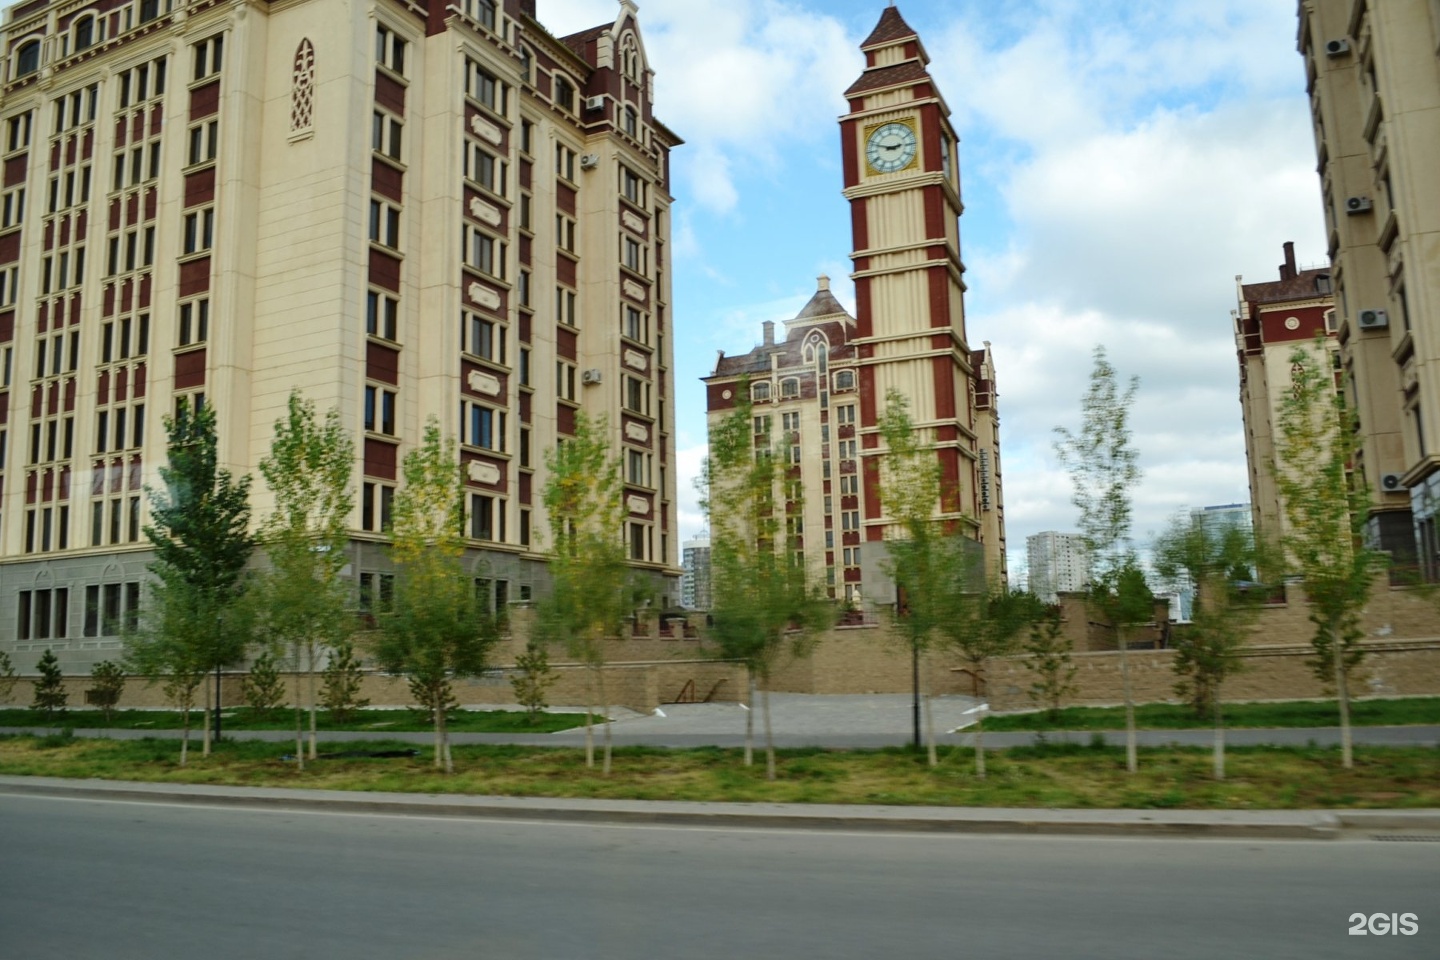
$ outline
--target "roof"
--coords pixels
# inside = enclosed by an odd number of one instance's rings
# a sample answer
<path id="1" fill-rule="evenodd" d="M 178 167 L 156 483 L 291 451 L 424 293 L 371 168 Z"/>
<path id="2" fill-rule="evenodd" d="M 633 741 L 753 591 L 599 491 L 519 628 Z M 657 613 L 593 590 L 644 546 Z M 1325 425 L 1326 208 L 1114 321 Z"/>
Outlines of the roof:
<path id="1" fill-rule="evenodd" d="M 910 60 L 894 65 L 869 69 L 844 92 L 847 98 L 863 92 L 909 83 L 930 80 L 928 72 L 923 64 L 916 60 Z"/>
<path id="2" fill-rule="evenodd" d="M 861 46 L 861 50 L 873 46 L 887 44 L 909 39 L 915 39 L 919 36 L 906 22 L 896 7 L 893 4 L 885 8 L 877 25 Z"/>
<path id="3" fill-rule="evenodd" d="M 811 330 L 820 329 L 825 332 L 829 343 L 829 355 L 832 363 L 841 363 L 854 358 L 856 348 L 849 343 L 855 321 L 830 291 L 828 277 L 821 276 L 817 291 L 796 316 L 785 322 L 785 340 L 775 343 L 758 345 L 746 354 L 719 357 L 712 377 L 738 376 L 753 373 L 768 373 L 771 368 L 771 356 L 780 355 L 779 366 L 781 370 L 802 365 L 804 340 Z"/>
<path id="4" fill-rule="evenodd" d="M 1331 289 L 1321 290 L 1317 287 L 1316 279 L 1323 276 L 1328 277 L 1331 272 L 1329 267 L 1299 271 L 1293 278 L 1242 285 L 1242 296 L 1247 302 L 1264 303 L 1309 299 L 1332 296 Z"/>
<path id="5" fill-rule="evenodd" d="M 584 60 L 586 55 L 585 50 L 587 44 L 598 39 L 609 31 L 612 25 L 607 23 L 576 33 L 560 38 L 560 42 L 569 48 Z"/>
<path id="6" fill-rule="evenodd" d="M 799 320 L 826 317 L 842 313 L 848 317 L 848 313 L 827 287 L 819 289 L 802 310 L 798 313 L 794 319 Z"/>

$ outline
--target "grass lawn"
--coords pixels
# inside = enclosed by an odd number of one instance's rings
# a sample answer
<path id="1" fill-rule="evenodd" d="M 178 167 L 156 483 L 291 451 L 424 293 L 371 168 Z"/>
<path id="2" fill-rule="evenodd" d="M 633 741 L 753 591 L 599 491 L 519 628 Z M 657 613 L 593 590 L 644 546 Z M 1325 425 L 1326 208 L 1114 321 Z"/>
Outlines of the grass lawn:
<path id="1" fill-rule="evenodd" d="M 1240 703 L 1224 705 L 1224 723 L 1229 728 L 1278 728 L 1339 726 L 1339 713 L 1335 700 L 1267 703 Z M 1124 729 L 1124 707 L 1070 707 L 1062 710 L 1059 718 L 1053 720 L 1044 712 L 987 716 L 984 726 L 987 731 L 1105 730 Z M 1372 726 L 1440 724 L 1440 697 L 1415 698 L 1351 701 L 1351 722 L 1358 726 Z M 1190 706 L 1179 704 L 1144 704 L 1136 706 L 1136 724 L 1139 729 L 1181 729 L 1210 727 L 1214 721 L 1199 717 Z"/>
<path id="2" fill-rule="evenodd" d="M 584 713 L 542 713 L 532 725 L 525 711 L 482 711 L 460 710 L 453 714 L 449 727 L 451 732 L 496 733 L 547 733 L 584 726 Z M 431 722 L 416 710 L 357 710 L 345 723 L 338 722 L 326 710 L 319 711 L 317 719 L 318 729 L 327 731 L 386 732 L 426 732 L 433 729 Z M 0 709 L 0 727 L 105 728 L 103 714 L 95 710 L 69 711 L 48 722 L 42 710 Z M 293 710 L 279 710 L 258 718 L 252 710 L 243 707 L 222 711 L 222 730 L 294 730 L 295 722 Z M 160 730 L 181 729 L 181 714 L 172 711 L 118 710 L 112 716 L 110 727 L 117 729 Z M 197 710 L 191 717 L 192 730 L 199 730 L 203 720 Z M 308 713 L 304 720 L 305 730 L 309 727 Z"/>
<path id="3" fill-rule="evenodd" d="M 1141 749 L 1139 774 L 1126 775 L 1123 749 L 1111 746 L 1050 744 L 990 752 L 988 780 L 973 777 L 973 752 L 962 748 L 942 751 L 942 764 L 932 771 L 921 758 L 903 749 L 872 751 L 780 750 L 778 781 L 765 782 L 763 763 L 744 768 L 740 750 L 617 748 L 614 773 L 609 779 L 585 768 L 580 750 L 510 746 L 454 746 L 456 773 L 448 777 L 433 770 L 428 747 L 412 758 L 331 759 L 310 763 L 302 773 L 281 759 L 288 745 L 225 741 L 208 760 L 193 750 L 187 767 L 178 767 L 179 746 L 173 741 L 126 741 L 25 736 L 0 738 L 0 774 L 354 790 L 628 799 L 1085 808 L 1207 808 L 1440 807 L 1440 750 L 1421 748 L 1358 749 L 1353 770 L 1343 770 L 1337 750 L 1318 748 L 1235 748 L 1228 752 L 1228 781 L 1210 780 L 1210 755 L 1205 749 Z M 411 744 L 377 741 L 334 749 L 407 749 Z"/>

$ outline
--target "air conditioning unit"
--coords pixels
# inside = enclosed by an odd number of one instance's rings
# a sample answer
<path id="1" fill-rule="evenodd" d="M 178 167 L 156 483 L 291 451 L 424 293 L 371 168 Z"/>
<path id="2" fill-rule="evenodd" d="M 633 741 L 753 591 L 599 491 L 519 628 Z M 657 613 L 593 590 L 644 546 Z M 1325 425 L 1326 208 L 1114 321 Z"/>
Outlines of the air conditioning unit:
<path id="1" fill-rule="evenodd" d="M 1363 330 L 1383 329 L 1388 327 L 1388 312 L 1380 309 L 1367 309 L 1359 311 L 1358 318 L 1358 327 Z"/>
<path id="2" fill-rule="evenodd" d="M 1351 48 L 1350 43 L 1346 38 L 1330 40 L 1325 45 L 1325 51 L 1327 56 L 1333 58 L 1343 56 L 1349 53 Z"/>
<path id="3" fill-rule="evenodd" d="M 590 170 L 595 168 L 599 165 L 600 157 L 596 154 L 586 154 L 581 156 L 580 161 L 581 170 Z"/>
<path id="4" fill-rule="evenodd" d="M 604 96 L 592 96 L 584 99 L 585 109 L 589 111 L 603 110 L 605 101 Z"/>
<path id="5" fill-rule="evenodd" d="M 591 368 L 583 371 L 581 379 L 583 384 L 587 385 L 598 384 L 602 383 L 602 371 L 597 368 Z"/>
<path id="6" fill-rule="evenodd" d="M 1385 492 L 1400 492 L 1403 488 L 1401 482 L 1401 475 L 1396 473 L 1387 473 L 1382 475 L 1381 480 L 1381 489 Z"/>
<path id="7" fill-rule="evenodd" d="M 1373 202 L 1369 197 L 1361 196 L 1353 196 L 1346 199 L 1345 203 L 1345 207 L 1347 214 L 1351 214 L 1366 213 L 1371 211 L 1373 207 Z"/>

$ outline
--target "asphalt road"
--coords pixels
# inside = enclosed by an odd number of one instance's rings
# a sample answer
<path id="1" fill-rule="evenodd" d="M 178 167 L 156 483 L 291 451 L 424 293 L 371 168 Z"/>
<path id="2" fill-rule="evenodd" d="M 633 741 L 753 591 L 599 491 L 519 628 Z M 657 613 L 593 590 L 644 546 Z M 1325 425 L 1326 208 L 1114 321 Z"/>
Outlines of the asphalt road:
<path id="1" fill-rule="evenodd" d="M 1432 958 L 1440 954 L 1440 843 L 1282 842 L 878 835 L 843 832 L 611 826 L 215 808 L 0 795 L 0 956 L 37 960 L 99 957 L 140 960 L 344 957 L 348 960 L 725 958 L 1108 958 Z M 1351 913 L 1417 913 L 1418 935 L 1347 935 Z"/>

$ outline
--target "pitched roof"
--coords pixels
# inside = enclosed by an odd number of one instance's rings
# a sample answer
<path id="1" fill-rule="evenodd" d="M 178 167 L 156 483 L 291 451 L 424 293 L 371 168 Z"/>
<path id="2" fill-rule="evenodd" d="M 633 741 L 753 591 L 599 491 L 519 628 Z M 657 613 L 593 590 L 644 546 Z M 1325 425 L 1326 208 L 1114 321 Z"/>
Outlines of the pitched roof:
<path id="1" fill-rule="evenodd" d="M 896 7 L 892 5 L 885 8 L 877 25 L 869 36 L 861 45 L 862 50 L 869 47 L 919 37 L 916 33 L 906 22 Z"/>
<path id="2" fill-rule="evenodd" d="M 611 24 L 603 24 L 598 26 L 560 38 L 560 42 L 569 48 L 584 60 L 585 57 L 585 48 L 588 43 L 597 39 L 610 30 Z"/>
<path id="3" fill-rule="evenodd" d="M 917 60 L 912 60 L 885 67 L 869 69 L 846 90 L 844 95 L 848 98 L 861 93 L 892 86 L 929 80 L 929 75 L 924 65 Z"/>
<path id="4" fill-rule="evenodd" d="M 1257 303 L 1267 303 L 1324 297 L 1333 295 L 1329 289 L 1323 291 L 1318 288 L 1317 281 L 1320 276 L 1329 276 L 1331 272 L 1329 267 L 1299 271 L 1293 278 L 1242 285 L 1244 300 Z"/>
<path id="5" fill-rule="evenodd" d="M 796 315 L 795 320 L 799 320 L 830 316 L 838 314 L 849 314 L 827 287 L 818 290 L 802 310 Z"/>

